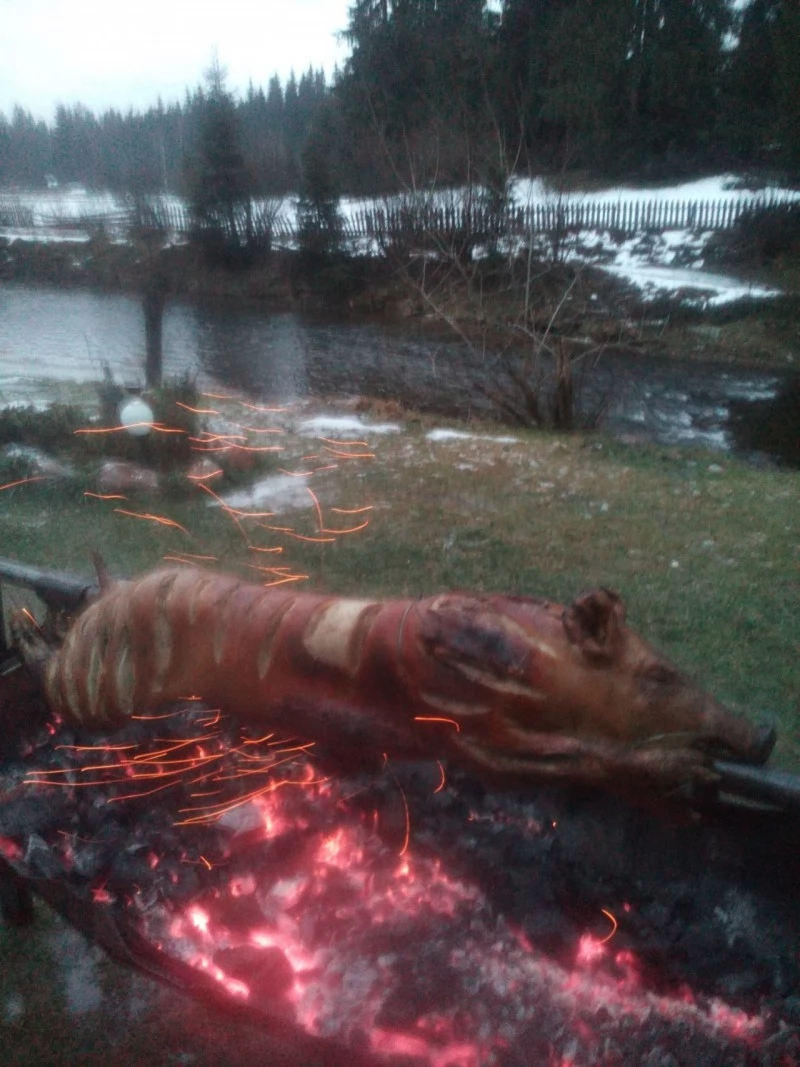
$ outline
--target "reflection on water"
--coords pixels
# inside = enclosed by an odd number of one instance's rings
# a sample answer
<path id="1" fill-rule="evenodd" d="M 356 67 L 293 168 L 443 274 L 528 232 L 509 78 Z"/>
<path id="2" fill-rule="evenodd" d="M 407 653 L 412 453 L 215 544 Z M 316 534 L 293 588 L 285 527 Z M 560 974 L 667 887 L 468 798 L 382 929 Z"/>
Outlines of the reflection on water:
<path id="1" fill-rule="evenodd" d="M 315 320 L 290 312 L 275 313 L 171 303 L 164 317 L 164 372 L 168 376 L 192 373 L 202 387 L 240 387 L 271 402 L 288 403 L 308 395 L 351 393 L 398 398 L 407 405 L 463 416 L 485 405 L 474 385 L 483 368 L 461 343 L 434 340 L 411 325 L 405 328 Z M 28 399 L 33 378 L 50 377 L 66 380 L 96 380 L 107 363 L 117 380 L 126 384 L 142 381 L 144 350 L 144 327 L 140 303 L 133 297 L 89 292 L 35 289 L 11 285 L 0 290 L 0 400 Z M 612 433 L 671 444 L 691 444 L 720 448 L 733 446 L 728 417 L 737 400 L 773 398 L 783 380 L 774 374 L 643 357 L 634 360 L 611 353 L 604 355 L 586 375 L 584 401 L 587 411 L 606 408 L 604 427 Z"/>

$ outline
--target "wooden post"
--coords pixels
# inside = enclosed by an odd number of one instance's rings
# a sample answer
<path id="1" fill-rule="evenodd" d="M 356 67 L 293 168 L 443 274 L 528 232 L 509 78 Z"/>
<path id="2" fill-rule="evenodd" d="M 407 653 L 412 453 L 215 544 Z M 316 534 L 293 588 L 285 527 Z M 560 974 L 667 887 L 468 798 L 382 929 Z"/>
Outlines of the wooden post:
<path id="1" fill-rule="evenodd" d="M 146 284 L 143 296 L 143 308 L 145 323 L 145 344 L 146 348 L 145 371 L 147 387 L 155 387 L 161 385 L 163 369 L 163 315 L 166 302 L 166 287 L 164 278 L 157 272 Z"/>

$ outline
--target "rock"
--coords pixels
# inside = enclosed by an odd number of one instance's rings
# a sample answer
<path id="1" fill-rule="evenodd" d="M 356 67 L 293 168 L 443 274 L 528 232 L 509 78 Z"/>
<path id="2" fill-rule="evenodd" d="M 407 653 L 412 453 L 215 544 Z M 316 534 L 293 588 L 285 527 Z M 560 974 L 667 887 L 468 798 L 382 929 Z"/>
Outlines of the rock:
<path id="1" fill-rule="evenodd" d="M 231 445 L 217 453 L 221 465 L 226 471 L 241 472 L 247 472 L 253 470 L 255 466 L 257 453 L 250 451 L 246 448 Z"/>
<path id="2" fill-rule="evenodd" d="M 75 471 L 71 465 L 58 460 L 35 447 L 14 443 L 0 449 L 0 455 L 3 459 L 20 461 L 25 464 L 29 476 L 42 477 L 55 480 L 65 480 L 74 476 Z"/>
<path id="3" fill-rule="evenodd" d="M 102 465 L 98 478 L 98 489 L 104 493 L 123 493 L 133 491 L 140 491 L 153 492 L 159 490 L 159 479 L 157 473 L 147 468 L 131 462 L 118 460 L 109 460 Z"/>

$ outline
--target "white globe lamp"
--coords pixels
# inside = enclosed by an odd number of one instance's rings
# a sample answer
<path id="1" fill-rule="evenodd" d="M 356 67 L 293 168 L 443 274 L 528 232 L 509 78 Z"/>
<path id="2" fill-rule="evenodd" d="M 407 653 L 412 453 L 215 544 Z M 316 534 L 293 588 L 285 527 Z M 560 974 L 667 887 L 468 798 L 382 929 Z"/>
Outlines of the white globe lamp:
<path id="1" fill-rule="evenodd" d="M 120 423 L 132 437 L 144 437 L 151 432 L 154 419 L 154 413 L 151 407 L 139 396 L 132 396 L 122 401 L 119 407 L 118 412 Z"/>

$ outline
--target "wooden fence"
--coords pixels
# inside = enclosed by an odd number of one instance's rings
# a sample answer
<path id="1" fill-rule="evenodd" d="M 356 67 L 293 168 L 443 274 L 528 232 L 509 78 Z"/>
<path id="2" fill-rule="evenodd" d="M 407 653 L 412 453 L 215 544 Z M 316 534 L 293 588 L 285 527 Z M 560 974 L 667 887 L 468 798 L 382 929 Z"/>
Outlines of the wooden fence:
<path id="1" fill-rule="evenodd" d="M 564 200 L 513 207 L 500 214 L 479 206 L 446 206 L 405 204 L 358 211 L 353 214 L 346 231 L 348 236 L 382 239 L 399 233 L 420 234 L 492 234 L 506 236 L 576 232 L 584 230 L 609 231 L 624 235 L 631 235 L 641 231 L 658 232 L 683 229 L 702 231 L 731 229 L 744 216 L 758 210 L 773 208 L 784 202 L 773 196 L 755 196 L 746 198 L 702 201 L 668 200 L 594 201 Z"/>
<path id="2" fill-rule="evenodd" d="M 745 215 L 787 203 L 772 194 L 760 194 L 742 198 L 692 201 L 662 199 L 605 201 L 565 199 L 510 208 L 500 213 L 476 204 L 442 205 L 422 200 L 397 201 L 354 211 L 343 219 L 343 235 L 349 239 L 372 239 L 384 245 L 427 236 L 493 237 L 522 237 L 539 234 L 552 236 L 583 231 L 611 231 L 622 237 L 643 231 L 656 232 L 683 229 L 702 231 L 731 229 Z M 179 203 L 154 200 L 120 207 L 108 215 L 41 218 L 39 224 L 58 229 L 94 232 L 101 228 L 116 233 L 125 233 L 134 228 L 185 235 L 197 226 L 189 208 Z M 266 203 L 254 201 L 251 213 L 259 233 L 268 230 L 273 240 L 284 243 L 297 237 L 295 220 L 275 211 Z M 34 211 L 10 199 L 0 199 L 0 227 L 33 228 Z M 800 200 L 794 206 L 800 210 Z"/>
<path id="3" fill-rule="evenodd" d="M 0 201 L 0 227 L 11 228 L 20 228 L 25 229 L 34 227 L 34 215 L 33 210 L 14 201 L 4 202 Z"/>

